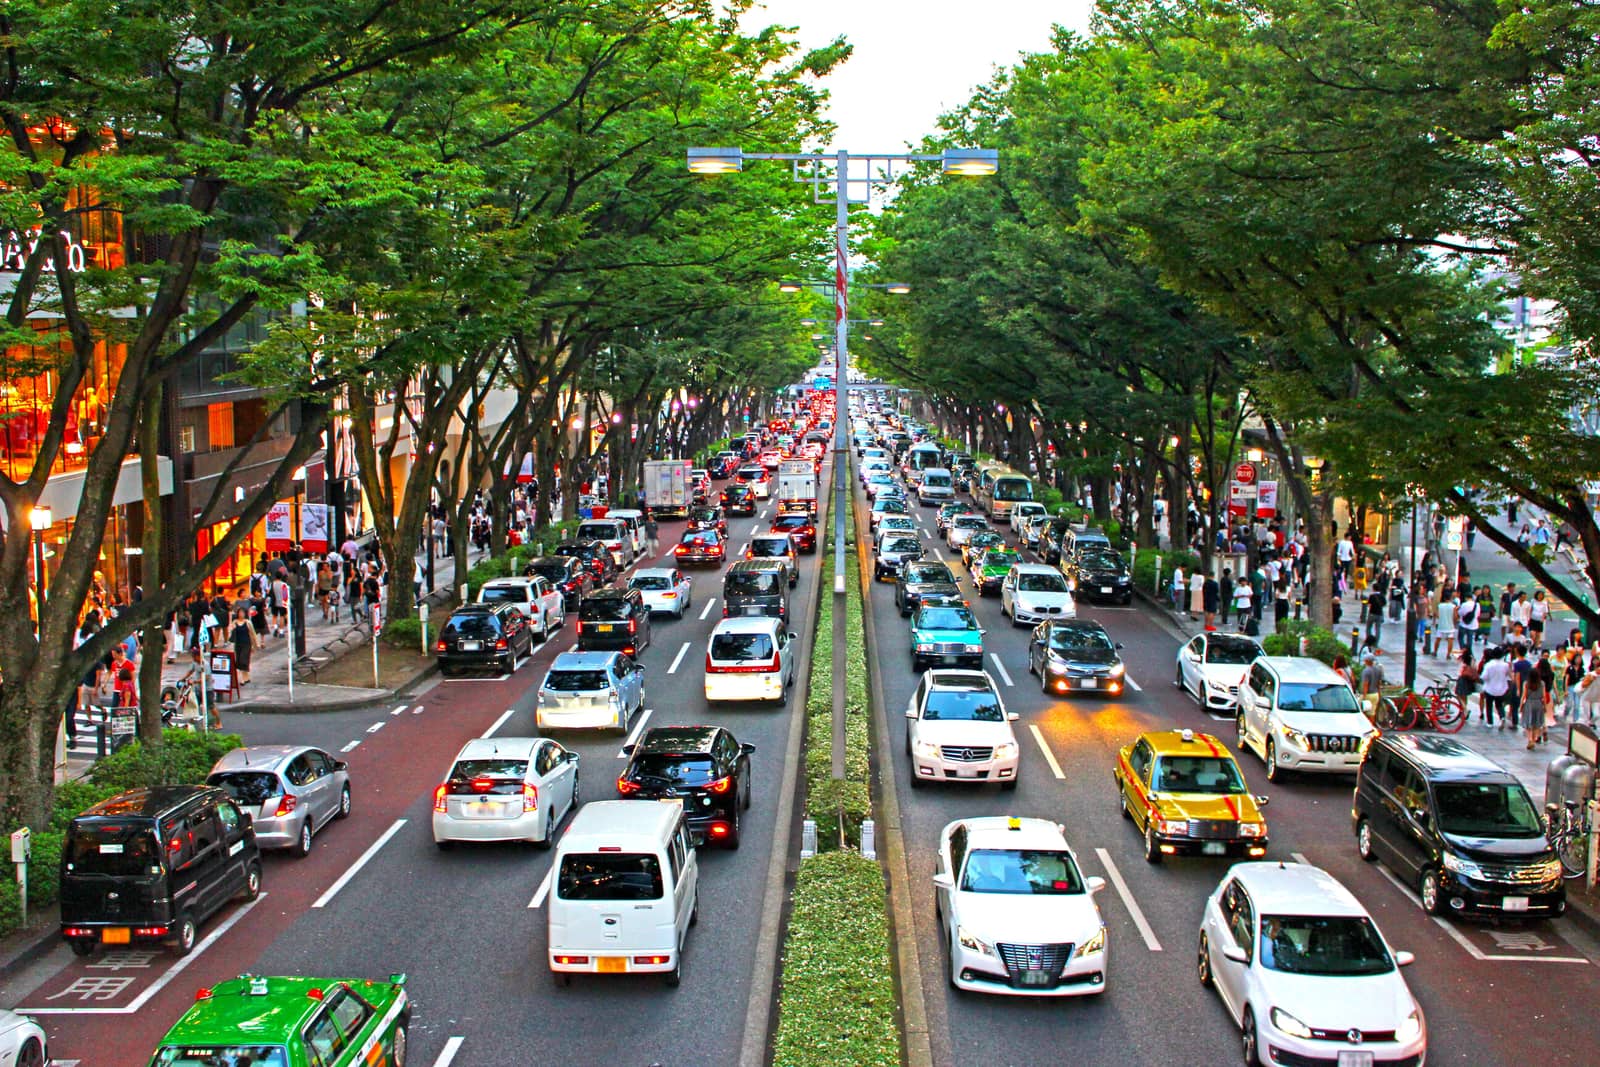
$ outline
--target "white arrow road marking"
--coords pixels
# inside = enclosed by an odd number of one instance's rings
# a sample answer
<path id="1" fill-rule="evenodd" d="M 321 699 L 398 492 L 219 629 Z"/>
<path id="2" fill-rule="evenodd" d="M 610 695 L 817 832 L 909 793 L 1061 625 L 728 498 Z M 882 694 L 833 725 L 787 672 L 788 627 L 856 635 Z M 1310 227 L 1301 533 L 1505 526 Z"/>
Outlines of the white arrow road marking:
<path id="1" fill-rule="evenodd" d="M 381 720 L 368 727 L 366 732 L 369 734 L 375 733 L 386 725 L 386 720 Z"/>
<path id="2" fill-rule="evenodd" d="M 326 906 L 406 823 L 406 819 L 402 818 L 395 821 L 384 834 L 379 837 L 311 906 L 315 909 L 320 909 Z"/>
<path id="3" fill-rule="evenodd" d="M 1162 947 L 1142 911 L 1130 891 L 1120 872 L 1105 849 L 1096 847 L 1095 851 L 1113 885 L 1127 908 L 1134 923 L 1150 951 L 1155 952 L 1162 951 Z"/>

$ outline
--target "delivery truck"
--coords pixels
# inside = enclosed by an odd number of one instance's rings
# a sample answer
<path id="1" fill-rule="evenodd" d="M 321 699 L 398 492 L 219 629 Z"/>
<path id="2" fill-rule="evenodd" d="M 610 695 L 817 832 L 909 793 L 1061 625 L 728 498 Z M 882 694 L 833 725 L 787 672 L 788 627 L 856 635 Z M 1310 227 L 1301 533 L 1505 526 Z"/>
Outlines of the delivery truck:
<path id="1" fill-rule="evenodd" d="M 642 491 L 648 512 L 653 516 L 687 518 L 692 502 L 694 485 L 691 475 L 691 460 L 647 460 L 643 465 Z"/>
<path id="2" fill-rule="evenodd" d="M 809 460 L 784 460 L 779 465 L 777 498 L 779 513 L 803 512 L 814 517 L 818 514 L 817 481 L 814 464 Z"/>

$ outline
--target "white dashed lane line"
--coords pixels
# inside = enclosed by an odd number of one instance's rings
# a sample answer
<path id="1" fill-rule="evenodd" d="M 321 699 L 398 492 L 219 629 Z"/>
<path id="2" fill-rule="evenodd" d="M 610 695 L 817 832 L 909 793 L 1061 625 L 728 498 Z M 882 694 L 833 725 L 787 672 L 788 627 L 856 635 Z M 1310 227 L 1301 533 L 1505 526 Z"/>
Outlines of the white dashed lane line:
<path id="1" fill-rule="evenodd" d="M 515 708 L 508 708 L 485 732 L 482 736 L 487 737 L 492 737 L 514 712 Z"/>
<path id="2" fill-rule="evenodd" d="M 450 1067 L 464 1042 L 464 1037 L 458 1036 L 452 1036 L 447 1041 L 444 1047 L 434 1062 L 433 1067 Z"/>
<path id="3" fill-rule="evenodd" d="M 1013 687 L 1014 683 L 997 654 L 991 652 L 989 656 L 1004 683 L 1008 687 Z"/>
<path id="4" fill-rule="evenodd" d="M 1095 852 L 1106 871 L 1111 883 L 1121 898 L 1142 938 L 1151 952 L 1162 952 L 1162 947 L 1149 923 L 1129 889 L 1120 872 L 1104 848 L 1096 848 Z"/>
<path id="5" fill-rule="evenodd" d="M 540 908 L 546 899 L 550 890 L 554 869 L 553 865 L 547 872 L 537 889 L 535 894 L 526 907 L 531 910 Z"/>
<path id="6" fill-rule="evenodd" d="M 1029 729 L 1036 741 L 1054 776 L 1058 779 L 1064 779 L 1065 775 L 1038 726 L 1034 724 L 1029 724 Z"/>
<path id="7" fill-rule="evenodd" d="M 406 825 L 407 820 L 403 818 L 395 821 L 384 834 L 379 837 L 312 905 L 312 909 L 322 909 L 347 885 L 398 831 Z"/>
<path id="8" fill-rule="evenodd" d="M 407 705 L 400 705 L 390 712 L 391 717 L 401 715 L 406 709 Z"/>
<path id="9" fill-rule="evenodd" d="M 340 749 L 340 753 L 347 753 L 355 749 L 361 743 L 359 739 L 348 742 L 348 743 Z"/>
<path id="10" fill-rule="evenodd" d="M 691 642 L 684 642 L 668 669 L 667 673 L 671 674 L 676 673 L 681 663 L 691 646 Z"/>
<path id="11" fill-rule="evenodd" d="M 626 748 L 636 744 L 653 712 L 652 708 L 645 708 L 637 723 L 629 734 L 622 749 L 618 751 L 616 758 L 621 759 L 627 758 Z"/>
<path id="12" fill-rule="evenodd" d="M 703 621 L 709 616 L 715 604 L 717 598 L 714 596 L 709 598 L 705 606 L 699 616 L 699 619 Z"/>
<path id="13" fill-rule="evenodd" d="M 386 725 L 386 720 L 381 720 L 368 727 L 366 732 L 369 734 L 375 733 Z"/>

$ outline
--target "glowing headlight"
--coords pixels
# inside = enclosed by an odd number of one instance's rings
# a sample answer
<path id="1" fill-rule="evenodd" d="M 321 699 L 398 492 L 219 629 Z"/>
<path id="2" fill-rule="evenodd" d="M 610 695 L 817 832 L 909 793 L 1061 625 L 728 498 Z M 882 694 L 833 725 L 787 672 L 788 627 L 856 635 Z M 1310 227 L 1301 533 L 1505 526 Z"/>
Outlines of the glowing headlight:
<path id="1" fill-rule="evenodd" d="M 957 938 L 960 945 L 968 950 L 987 956 L 994 956 L 994 951 L 992 946 L 968 932 L 964 927 L 957 926 Z"/>
<path id="2" fill-rule="evenodd" d="M 1414 1006 L 1414 1008 L 1398 1027 L 1396 1033 L 1396 1040 L 1400 1042 L 1408 1042 L 1413 1040 L 1421 1034 L 1423 1021 L 1420 1007 Z"/>
<path id="3" fill-rule="evenodd" d="M 1281 725 L 1280 729 L 1284 739 L 1288 741 L 1298 748 L 1303 749 L 1307 747 L 1307 740 L 1304 734 L 1286 725 Z"/>
<path id="4" fill-rule="evenodd" d="M 1308 1026 L 1290 1014 L 1274 1006 L 1270 1013 L 1270 1018 L 1273 1025 L 1282 1032 L 1291 1036 L 1308 1039 L 1312 1037 L 1312 1031 Z"/>
<path id="5" fill-rule="evenodd" d="M 1106 928 L 1102 925 L 1098 932 L 1082 944 L 1079 948 L 1077 954 L 1080 958 L 1086 956 L 1098 954 L 1104 951 L 1106 943 Z"/>
<path id="6" fill-rule="evenodd" d="M 1484 873 L 1481 867 L 1475 862 L 1463 859 L 1449 852 L 1444 852 L 1442 856 L 1442 865 L 1448 870 L 1466 877 L 1477 878 L 1482 878 Z"/>
<path id="7" fill-rule="evenodd" d="M 933 742 L 919 741 L 916 746 L 918 754 L 926 757 L 938 759 L 941 755 L 941 746 Z"/>
<path id="8" fill-rule="evenodd" d="M 935 645 L 932 643 L 918 643 L 916 646 L 916 651 L 920 653 L 931 653 L 935 651 Z"/>
<path id="9" fill-rule="evenodd" d="M 1125 670 L 1125 666 L 1119 663 L 1112 666 L 1109 672 L 1109 676 L 1113 678 L 1123 677 Z"/>
<path id="10" fill-rule="evenodd" d="M 1265 822 L 1255 822 L 1253 823 L 1241 823 L 1239 828 L 1241 836 L 1258 838 L 1265 837 L 1267 832 L 1267 828 Z"/>
<path id="11" fill-rule="evenodd" d="M 1019 753 L 1019 745 L 1015 742 L 1007 742 L 997 745 L 992 752 L 995 759 L 1010 759 L 1016 757 Z"/>

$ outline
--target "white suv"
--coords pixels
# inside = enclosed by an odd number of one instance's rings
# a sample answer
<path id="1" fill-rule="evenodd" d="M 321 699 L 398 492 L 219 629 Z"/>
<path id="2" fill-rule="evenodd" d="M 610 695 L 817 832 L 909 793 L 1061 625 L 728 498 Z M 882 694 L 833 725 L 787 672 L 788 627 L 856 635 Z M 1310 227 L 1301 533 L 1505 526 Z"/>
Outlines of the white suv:
<path id="1" fill-rule="evenodd" d="M 785 630 L 783 620 L 763 616 L 726 618 L 717 624 L 709 639 L 705 662 L 704 695 L 708 703 L 720 701 L 768 701 L 781 704 L 795 676 L 797 651 L 796 635 Z"/>
<path id="2" fill-rule="evenodd" d="M 1006 711 L 994 683 L 983 670 L 931 670 L 924 673 L 905 711 L 907 720 L 906 749 L 910 758 L 911 786 L 918 789 L 927 781 L 951 781 L 973 783 L 999 782 L 1007 790 L 1016 788 L 1020 750 L 1011 724 L 1020 717 Z"/>
<path id="3" fill-rule="evenodd" d="M 1306 657 L 1260 656 L 1251 664 L 1238 691 L 1238 748 L 1255 750 L 1266 763 L 1268 781 L 1275 781 L 1286 771 L 1357 773 L 1366 743 L 1375 730 L 1344 679 L 1321 661 Z"/>
<path id="4" fill-rule="evenodd" d="M 491 604 L 509 603 L 518 609 L 528 621 L 528 626 L 543 639 L 563 626 L 566 619 L 565 600 L 563 595 L 546 577 L 536 576 L 496 578 L 486 581 L 478 591 L 477 602 Z"/>

